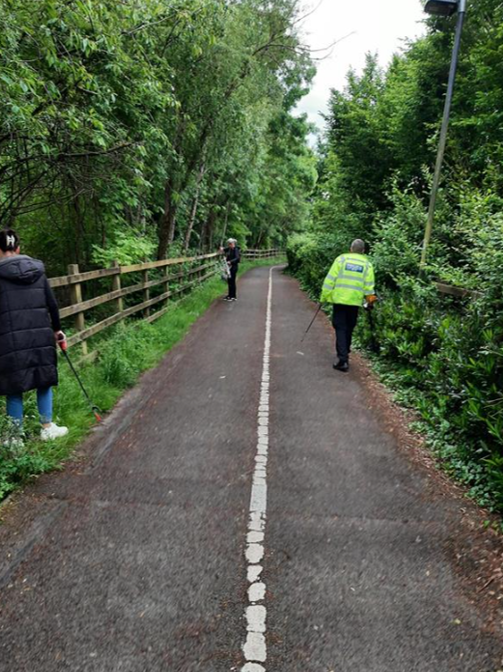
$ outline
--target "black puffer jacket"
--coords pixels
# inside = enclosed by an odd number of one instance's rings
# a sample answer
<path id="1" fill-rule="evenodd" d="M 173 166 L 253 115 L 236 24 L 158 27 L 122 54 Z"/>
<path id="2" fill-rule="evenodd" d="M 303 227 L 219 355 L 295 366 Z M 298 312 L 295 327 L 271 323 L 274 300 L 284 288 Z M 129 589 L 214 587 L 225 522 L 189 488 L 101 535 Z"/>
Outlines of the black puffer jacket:
<path id="1" fill-rule="evenodd" d="M 43 263 L 24 255 L 17 255 L 0 259 L 0 395 L 17 394 L 33 389 L 46 388 L 58 384 L 56 347 L 54 333 L 61 328 L 57 306 L 45 274 Z"/>

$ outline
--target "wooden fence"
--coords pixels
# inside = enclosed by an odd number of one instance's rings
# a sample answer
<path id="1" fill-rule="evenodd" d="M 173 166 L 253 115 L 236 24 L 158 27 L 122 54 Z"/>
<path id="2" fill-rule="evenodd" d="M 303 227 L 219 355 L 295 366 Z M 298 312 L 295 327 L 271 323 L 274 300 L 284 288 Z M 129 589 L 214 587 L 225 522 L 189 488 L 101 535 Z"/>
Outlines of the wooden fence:
<path id="1" fill-rule="evenodd" d="M 275 248 L 267 250 L 247 250 L 242 253 L 242 257 L 246 259 L 266 259 L 273 258 L 285 255 L 285 251 L 279 248 Z"/>
<path id="2" fill-rule="evenodd" d="M 50 284 L 58 296 L 60 304 L 64 306 L 60 309 L 61 319 L 73 318 L 74 333 L 68 338 L 68 347 L 81 344 L 84 356 L 88 353 L 87 340 L 106 329 L 135 314 L 142 313 L 143 321 L 152 322 L 167 313 L 169 300 L 186 292 L 219 272 L 217 259 L 222 257 L 218 252 L 199 256 L 179 258 L 121 266 L 116 263 L 110 268 L 81 273 L 77 264 L 68 266 L 68 275 L 49 278 Z M 267 259 L 280 255 L 280 250 L 246 250 L 242 256 L 246 259 Z M 111 282 L 111 290 L 103 293 L 103 285 Z M 91 325 L 86 327 L 86 318 L 93 312 Z M 134 300 L 138 294 L 142 297 L 139 302 Z M 133 304 L 125 307 L 126 300 Z M 98 292 L 98 296 L 89 296 Z"/>

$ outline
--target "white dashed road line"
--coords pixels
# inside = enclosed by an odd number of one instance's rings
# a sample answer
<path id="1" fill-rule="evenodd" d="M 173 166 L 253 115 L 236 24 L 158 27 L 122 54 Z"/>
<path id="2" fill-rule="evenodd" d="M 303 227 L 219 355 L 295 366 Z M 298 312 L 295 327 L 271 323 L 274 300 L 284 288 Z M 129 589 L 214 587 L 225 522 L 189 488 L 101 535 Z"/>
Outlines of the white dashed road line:
<path id="1" fill-rule="evenodd" d="M 242 668 L 242 672 L 265 672 L 264 664 L 267 658 L 266 635 L 266 608 L 264 604 L 266 592 L 266 586 L 262 579 L 266 520 L 267 498 L 267 463 L 269 443 L 269 406 L 272 290 L 272 276 L 274 267 L 269 270 L 269 277 L 264 348 L 260 398 L 258 411 L 257 448 L 251 495 L 246 551 L 248 588 L 248 605 L 246 609 L 247 635 L 243 650 L 246 663 Z"/>

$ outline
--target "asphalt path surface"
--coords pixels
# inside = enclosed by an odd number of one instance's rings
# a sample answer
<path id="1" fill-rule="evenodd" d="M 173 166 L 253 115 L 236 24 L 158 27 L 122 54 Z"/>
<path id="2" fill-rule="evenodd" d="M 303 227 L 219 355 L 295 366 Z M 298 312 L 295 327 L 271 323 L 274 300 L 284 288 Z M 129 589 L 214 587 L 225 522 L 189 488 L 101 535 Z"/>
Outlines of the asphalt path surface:
<path id="1" fill-rule="evenodd" d="M 353 372 L 345 374 L 332 370 L 333 337 L 322 314 L 303 344 L 299 343 L 314 308 L 293 280 L 277 269 L 250 270 L 239 283 L 238 303 L 216 302 L 158 368 L 148 373 L 82 447 L 80 459 L 61 473 L 43 477 L 7 509 L 0 533 L 0 672 L 261 672 L 496 672 L 502 668 L 502 634 L 486 626 L 483 611 L 470 600 L 448 549 L 456 530 L 459 500 L 433 491 L 427 474 L 410 461 L 370 408 L 364 381 Z M 258 592 L 250 597 L 249 544 L 252 483 L 267 482 L 267 508 Z M 261 648 L 246 651 L 249 604 L 267 614 L 257 628 L 266 646 L 266 661 Z M 270 355 L 264 349 L 269 286 L 272 290 Z M 261 424 L 268 443 L 262 454 L 256 440 Z"/>

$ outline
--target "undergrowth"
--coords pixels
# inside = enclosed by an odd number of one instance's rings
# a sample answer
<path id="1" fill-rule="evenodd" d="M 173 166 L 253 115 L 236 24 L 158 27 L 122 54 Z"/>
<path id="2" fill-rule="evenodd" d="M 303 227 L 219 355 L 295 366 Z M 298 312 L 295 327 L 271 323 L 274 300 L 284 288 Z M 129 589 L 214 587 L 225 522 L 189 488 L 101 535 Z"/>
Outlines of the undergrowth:
<path id="1" fill-rule="evenodd" d="M 503 473 L 503 463 L 496 461 L 490 464 L 483 448 L 474 451 L 472 445 L 460 441 L 456 429 L 447 418 L 438 417 L 432 413 L 431 400 L 427 393 L 419 390 L 411 381 L 410 371 L 406 367 L 399 368 L 388 360 L 381 358 L 362 344 L 362 327 L 356 341 L 357 348 L 364 354 L 382 383 L 392 392 L 393 400 L 400 406 L 415 413 L 417 419 L 410 424 L 410 429 L 422 437 L 426 446 L 436 459 L 437 467 L 446 473 L 454 480 L 466 487 L 467 496 L 489 511 L 501 513 L 501 494 L 503 490 L 503 480 L 497 476 Z M 503 521 L 499 515 L 496 520 L 486 522 L 503 533 Z"/>

